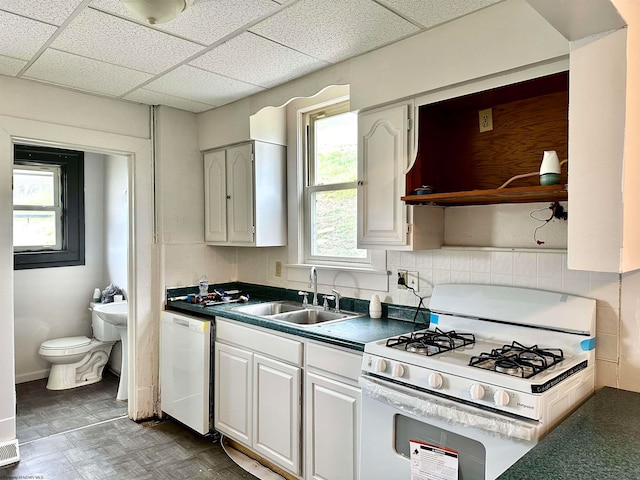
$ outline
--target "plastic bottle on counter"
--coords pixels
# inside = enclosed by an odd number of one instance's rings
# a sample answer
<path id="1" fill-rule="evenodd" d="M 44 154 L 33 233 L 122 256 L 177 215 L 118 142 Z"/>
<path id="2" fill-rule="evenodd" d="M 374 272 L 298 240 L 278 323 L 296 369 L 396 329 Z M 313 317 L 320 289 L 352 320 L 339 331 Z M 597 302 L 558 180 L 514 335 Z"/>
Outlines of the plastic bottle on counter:
<path id="1" fill-rule="evenodd" d="M 374 319 L 381 318 L 382 314 L 382 308 L 380 299 L 377 294 L 373 294 L 369 306 L 369 316 Z"/>
<path id="2" fill-rule="evenodd" d="M 209 288 L 208 280 L 205 274 L 200 278 L 199 285 L 199 291 L 200 295 L 205 296 L 208 294 L 208 286 Z"/>

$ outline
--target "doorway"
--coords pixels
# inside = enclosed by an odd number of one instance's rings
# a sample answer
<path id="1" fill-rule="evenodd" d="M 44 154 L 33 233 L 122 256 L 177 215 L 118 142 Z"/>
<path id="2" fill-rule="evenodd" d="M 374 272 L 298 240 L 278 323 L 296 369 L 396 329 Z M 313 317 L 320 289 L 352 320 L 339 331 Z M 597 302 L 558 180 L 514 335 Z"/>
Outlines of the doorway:
<path id="1" fill-rule="evenodd" d="M 45 386 L 50 364 L 38 354 L 40 344 L 46 340 L 80 336 L 92 338 L 92 315 L 88 308 L 95 289 L 104 290 L 107 285 L 117 285 L 123 292 L 127 300 L 133 303 L 128 286 L 130 282 L 129 262 L 129 241 L 131 237 L 130 206 L 131 165 L 129 156 L 85 151 L 83 164 L 84 188 L 84 265 L 14 270 L 15 377 L 18 403 L 17 408 L 17 436 L 20 443 L 51 434 L 61 433 L 66 428 L 78 428 L 127 414 L 127 401 L 115 402 L 116 392 L 111 392 L 113 384 L 117 385 L 122 363 L 122 342 L 117 341 L 111 349 L 108 363 L 104 368 L 102 385 L 87 385 L 69 390 L 46 390 Z M 77 398 L 82 390 L 86 395 L 86 400 L 78 405 Z M 48 422 L 38 422 L 38 418 L 46 418 Z M 120 393 L 119 397 L 126 400 L 127 395 Z"/>

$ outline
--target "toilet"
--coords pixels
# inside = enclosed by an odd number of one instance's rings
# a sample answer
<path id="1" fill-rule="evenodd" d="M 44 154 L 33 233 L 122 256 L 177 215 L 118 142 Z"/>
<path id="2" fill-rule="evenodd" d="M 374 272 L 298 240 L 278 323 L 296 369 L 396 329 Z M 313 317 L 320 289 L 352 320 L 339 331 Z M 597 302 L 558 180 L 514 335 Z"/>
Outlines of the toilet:
<path id="1" fill-rule="evenodd" d="M 74 388 L 99 382 L 102 378 L 102 372 L 109 359 L 112 347 L 120 339 L 120 335 L 115 326 L 103 321 L 94 311 L 91 303 L 92 317 L 93 338 L 82 336 L 67 337 L 47 340 L 40 345 L 39 354 L 42 358 L 51 363 L 51 367 L 46 388 L 52 390 L 61 390 Z"/>

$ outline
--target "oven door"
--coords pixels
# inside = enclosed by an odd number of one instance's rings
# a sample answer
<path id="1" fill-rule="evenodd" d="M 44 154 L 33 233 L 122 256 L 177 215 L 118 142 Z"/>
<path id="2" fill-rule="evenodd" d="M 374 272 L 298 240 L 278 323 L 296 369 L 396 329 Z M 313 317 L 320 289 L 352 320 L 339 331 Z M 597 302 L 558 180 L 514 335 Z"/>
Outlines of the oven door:
<path id="1" fill-rule="evenodd" d="M 370 377 L 359 377 L 362 390 L 361 453 L 361 480 L 410 480 L 409 440 L 417 440 L 456 451 L 458 455 L 460 480 L 493 480 L 535 445 L 539 434 L 538 422 L 515 418 L 487 411 L 410 388 Z"/>

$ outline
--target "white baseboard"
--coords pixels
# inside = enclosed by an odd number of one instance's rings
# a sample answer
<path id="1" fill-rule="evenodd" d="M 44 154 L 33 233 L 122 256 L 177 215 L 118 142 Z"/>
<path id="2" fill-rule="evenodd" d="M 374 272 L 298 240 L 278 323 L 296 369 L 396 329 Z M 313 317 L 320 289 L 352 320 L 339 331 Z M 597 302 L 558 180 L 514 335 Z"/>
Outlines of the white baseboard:
<path id="1" fill-rule="evenodd" d="M 44 369 L 42 370 L 16 375 L 15 379 L 15 383 L 18 384 L 45 378 L 48 378 L 50 369 Z"/>

